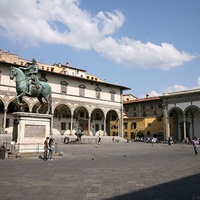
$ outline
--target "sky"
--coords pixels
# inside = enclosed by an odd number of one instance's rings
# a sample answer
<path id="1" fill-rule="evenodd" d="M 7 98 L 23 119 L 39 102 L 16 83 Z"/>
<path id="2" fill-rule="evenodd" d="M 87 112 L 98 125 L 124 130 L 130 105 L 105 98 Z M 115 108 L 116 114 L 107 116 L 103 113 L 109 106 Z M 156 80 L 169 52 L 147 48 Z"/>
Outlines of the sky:
<path id="1" fill-rule="evenodd" d="M 0 0 L 0 47 L 4 52 L 8 51 L 15 54 L 24 59 L 31 60 L 34 58 L 39 62 L 47 64 L 61 63 L 62 64 L 69 62 L 72 67 L 86 70 L 86 73 L 96 76 L 109 83 L 113 84 L 117 84 L 131 88 L 130 90 L 125 90 L 123 94 L 131 94 L 139 98 L 142 98 L 149 94 L 149 96 L 159 96 L 166 93 L 200 88 L 200 0 L 90 0 Z"/>

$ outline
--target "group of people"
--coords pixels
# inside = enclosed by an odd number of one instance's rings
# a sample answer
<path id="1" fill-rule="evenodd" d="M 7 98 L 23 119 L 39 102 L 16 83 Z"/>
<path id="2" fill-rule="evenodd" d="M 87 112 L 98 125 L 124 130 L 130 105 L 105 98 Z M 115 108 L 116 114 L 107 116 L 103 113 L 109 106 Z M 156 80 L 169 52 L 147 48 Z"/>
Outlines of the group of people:
<path id="1" fill-rule="evenodd" d="M 53 160 L 52 155 L 53 157 L 53 152 L 55 148 L 55 140 L 52 138 L 46 137 L 45 141 L 44 142 L 44 155 L 43 159 L 46 160 L 50 161 Z"/>
<path id="2" fill-rule="evenodd" d="M 193 141 L 192 139 L 191 142 L 194 148 L 194 151 L 195 155 L 198 155 L 198 149 L 199 141 L 197 137 L 195 137 Z M 188 146 L 189 142 L 190 141 L 188 137 L 186 137 L 185 142 L 186 146 Z M 168 142 L 168 146 L 170 147 L 172 142 L 172 140 L 169 136 Z"/>

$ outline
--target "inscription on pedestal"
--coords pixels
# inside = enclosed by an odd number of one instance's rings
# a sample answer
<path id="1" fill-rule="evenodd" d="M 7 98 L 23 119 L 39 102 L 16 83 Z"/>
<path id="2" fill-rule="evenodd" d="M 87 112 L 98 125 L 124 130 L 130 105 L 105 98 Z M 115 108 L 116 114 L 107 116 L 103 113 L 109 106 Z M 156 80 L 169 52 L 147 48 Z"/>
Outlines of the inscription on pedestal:
<path id="1" fill-rule="evenodd" d="M 25 125 L 25 132 L 24 137 L 43 137 L 44 139 L 46 130 L 45 128 L 47 128 L 43 125 Z"/>

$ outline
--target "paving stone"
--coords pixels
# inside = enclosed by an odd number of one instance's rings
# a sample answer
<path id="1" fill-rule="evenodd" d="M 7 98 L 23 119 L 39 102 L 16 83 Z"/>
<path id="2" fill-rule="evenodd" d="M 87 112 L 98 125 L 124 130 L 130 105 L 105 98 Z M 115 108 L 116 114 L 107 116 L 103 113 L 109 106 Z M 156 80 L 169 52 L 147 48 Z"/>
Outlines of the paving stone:
<path id="1" fill-rule="evenodd" d="M 175 144 L 168 148 L 166 144 L 154 144 L 153 146 L 145 143 L 136 142 L 130 143 L 120 142 L 116 144 L 103 144 L 97 148 L 96 144 L 86 145 L 77 144 L 73 145 L 69 145 L 59 144 L 59 151 L 65 152 L 63 156 L 56 156 L 52 162 L 42 160 L 37 157 L 31 157 L 0 160 L 0 200 L 44 200 L 48 195 L 48 200 L 111 200 L 136 199 L 173 200 L 200 199 L 199 181 L 200 179 L 200 156 L 195 156 L 193 150 L 193 146 L 185 147 L 180 144 Z"/>

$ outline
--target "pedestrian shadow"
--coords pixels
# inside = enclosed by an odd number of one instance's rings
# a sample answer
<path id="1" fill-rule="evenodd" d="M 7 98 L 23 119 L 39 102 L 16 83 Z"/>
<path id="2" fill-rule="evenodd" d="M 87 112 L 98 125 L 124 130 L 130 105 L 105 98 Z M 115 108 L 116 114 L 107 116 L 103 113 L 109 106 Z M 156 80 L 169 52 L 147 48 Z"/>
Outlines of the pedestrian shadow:
<path id="1" fill-rule="evenodd" d="M 141 190 L 135 192 L 129 193 L 111 198 L 106 199 L 109 200 L 145 200 L 195 200 L 199 200 L 200 198 L 200 188 L 199 184 L 200 178 L 200 173 L 195 175 L 190 176 L 180 179 L 162 184 L 145 189 L 141 189 Z"/>

